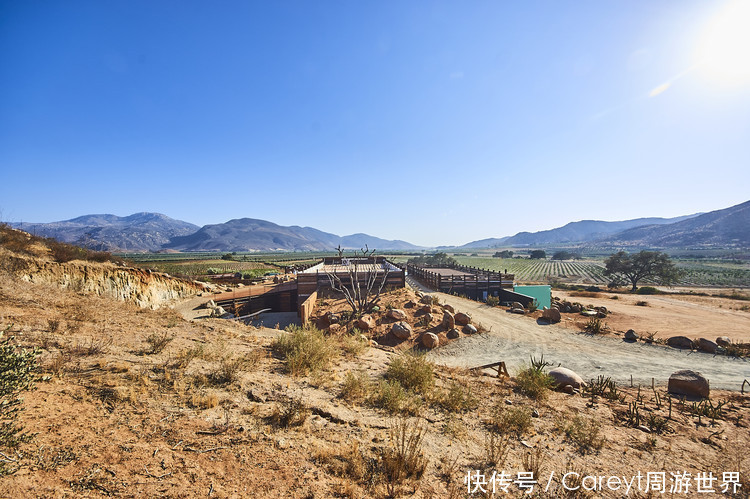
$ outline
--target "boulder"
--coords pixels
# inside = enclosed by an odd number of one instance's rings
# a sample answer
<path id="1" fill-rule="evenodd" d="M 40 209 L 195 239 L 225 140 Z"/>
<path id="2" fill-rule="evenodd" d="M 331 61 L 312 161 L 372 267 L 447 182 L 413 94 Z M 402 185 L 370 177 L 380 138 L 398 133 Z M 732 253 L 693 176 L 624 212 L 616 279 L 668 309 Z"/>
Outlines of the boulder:
<path id="1" fill-rule="evenodd" d="M 423 305 L 419 310 L 419 312 L 426 313 L 431 313 L 432 311 L 432 306 L 430 305 Z"/>
<path id="2" fill-rule="evenodd" d="M 448 332 L 446 335 L 448 339 L 455 339 L 459 338 L 460 334 L 458 330 L 454 328 L 449 331 Z"/>
<path id="3" fill-rule="evenodd" d="M 434 315 L 431 313 L 426 313 L 423 317 L 427 324 L 431 323 L 434 319 Z"/>
<path id="4" fill-rule="evenodd" d="M 519 308 L 523 309 L 525 307 L 519 302 L 512 302 L 511 306 L 512 310 L 514 308 Z"/>
<path id="5" fill-rule="evenodd" d="M 454 328 L 455 324 L 455 320 L 453 314 L 447 311 L 446 310 L 443 314 L 442 325 L 444 328 L 449 330 Z"/>
<path id="6" fill-rule="evenodd" d="M 209 300 L 205 303 L 203 308 L 211 309 L 216 308 L 216 304 L 214 300 L 210 299 L 212 300 Z"/>
<path id="7" fill-rule="evenodd" d="M 415 300 L 410 300 L 403 306 L 406 308 L 410 308 L 417 307 L 415 306 L 419 303 Z"/>
<path id="8" fill-rule="evenodd" d="M 452 313 L 454 313 L 455 312 L 453 307 L 451 305 L 445 304 L 444 303 L 443 308 L 446 310 Z"/>
<path id="9" fill-rule="evenodd" d="M 394 320 L 400 321 L 406 319 L 407 315 L 406 314 L 403 310 L 399 309 L 391 309 L 387 312 L 386 316 L 391 319 L 396 319 Z"/>
<path id="10" fill-rule="evenodd" d="M 571 370 L 563 367 L 558 367 L 549 371 L 549 375 L 554 379 L 557 385 L 562 387 L 569 385 L 575 388 L 579 388 L 585 384 L 582 378 L 578 374 Z"/>
<path id="11" fill-rule="evenodd" d="M 336 333 L 340 331 L 342 327 L 341 324 L 336 323 L 328 326 L 328 331 L 331 333 Z"/>
<path id="12" fill-rule="evenodd" d="M 546 320 L 551 323 L 555 323 L 560 322 L 561 316 L 559 310 L 555 308 L 551 308 L 549 309 L 545 309 L 542 314 L 542 318 Z"/>
<path id="13" fill-rule="evenodd" d="M 693 349 L 693 342 L 691 339 L 684 336 L 675 336 L 667 339 L 667 345 L 677 348 L 688 349 Z"/>
<path id="14" fill-rule="evenodd" d="M 730 345 L 731 344 L 731 340 L 729 337 L 725 336 L 721 336 L 716 338 L 716 342 L 719 346 L 726 347 Z"/>
<path id="15" fill-rule="evenodd" d="M 625 341 L 634 342 L 638 340 L 638 336 L 637 335 L 633 329 L 629 329 L 625 334 L 624 337 Z"/>
<path id="16" fill-rule="evenodd" d="M 407 339 L 411 337 L 413 331 L 409 323 L 404 321 L 399 322 L 395 323 L 391 326 L 391 331 L 397 338 L 402 339 Z"/>
<path id="17" fill-rule="evenodd" d="M 226 310 L 223 307 L 219 306 L 214 307 L 216 308 L 211 309 L 211 317 L 220 317 L 226 314 Z"/>
<path id="18" fill-rule="evenodd" d="M 433 303 L 433 295 L 429 294 L 424 294 L 421 299 L 421 303 L 429 305 L 432 305 Z"/>
<path id="19" fill-rule="evenodd" d="M 519 314 L 524 314 L 525 312 L 526 311 L 522 308 L 512 308 L 511 311 L 512 313 Z"/>
<path id="20" fill-rule="evenodd" d="M 438 336 L 433 333 L 424 333 L 421 339 L 422 345 L 427 348 L 431 349 L 439 346 L 439 340 Z"/>
<path id="21" fill-rule="evenodd" d="M 477 329 L 474 325 L 470 324 L 468 324 L 464 326 L 463 330 L 465 334 L 473 334 L 477 333 Z"/>
<path id="22" fill-rule="evenodd" d="M 460 312 L 454 315 L 456 324 L 460 325 L 464 325 L 470 324 L 472 319 L 469 315 L 465 313 Z"/>
<path id="23" fill-rule="evenodd" d="M 698 397 L 705 398 L 709 397 L 710 390 L 709 385 L 709 381 L 702 375 L 698 372 L 690 370 L 682 370 L 673 373 L 670 377 L 668 383 L 668 392 L 679 395 L 684 395 L 692 397 Z"/>
<path id="24" fill-rule="evenodd" d="M 704 352 L 711 353 L 717 353 L 718 344 L 714 342 L 705 338 L 700 338 L 698 341 L 698 349 Z"/>
<path id="25" fill-rule="evenodd" d="M 588 317 L 594 317 L 598 315 L 598 312 L 594 310 L 583 310 L 579 313 L 582 315 Z"/>
<path id="26" fill-rule="evenodd" d="M 377 325 L 373 317 L 368 314 L 366 314 L 356 321 L 355 326 L 359 329 L 365 331 L 372 329 Z"/>

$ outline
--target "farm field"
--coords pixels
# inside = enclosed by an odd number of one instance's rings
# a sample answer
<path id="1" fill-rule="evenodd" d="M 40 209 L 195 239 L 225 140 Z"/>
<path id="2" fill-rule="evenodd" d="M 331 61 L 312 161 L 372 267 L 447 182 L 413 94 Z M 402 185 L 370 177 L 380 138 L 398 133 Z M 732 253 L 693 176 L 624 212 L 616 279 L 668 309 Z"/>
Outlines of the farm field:
<path id="1" fill-rule="evenodd" d="M 604 274 L 604 265 L 603 260 L 586 259 L 577 261 L 561 261 L 518 259 L 514 258 L 506 259 L 487 257 L 455 256 L 456 261 L 463 265 L 499 271 L 507 270 L 515 276 L 517 282 L 542 283 L 555 281 L 565 283 L 575 283 L 597 285 L 605 285 L 610 281 Z M 713 261 L 675 260 L 675 264 L 686 273 L 677 284 L 681 286 L 734 287 L 750 287 L 750 265 L 741 263 Z M 644 280 L 642 284 L 654 284 Z"/>

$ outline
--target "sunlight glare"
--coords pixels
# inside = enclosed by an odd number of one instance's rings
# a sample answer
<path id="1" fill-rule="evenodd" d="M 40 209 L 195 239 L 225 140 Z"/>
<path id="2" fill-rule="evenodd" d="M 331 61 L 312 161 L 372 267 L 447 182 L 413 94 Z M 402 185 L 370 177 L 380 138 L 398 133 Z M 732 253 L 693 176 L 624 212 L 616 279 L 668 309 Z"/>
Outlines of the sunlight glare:
<path id="1" fill-rule="evenodd" d="M 740 85 L 750 84 L 750 0 L 734 0 L 726 5 L 709 23 L 699 41 L 697 53 L 699 71 L 723 84 Z"/>

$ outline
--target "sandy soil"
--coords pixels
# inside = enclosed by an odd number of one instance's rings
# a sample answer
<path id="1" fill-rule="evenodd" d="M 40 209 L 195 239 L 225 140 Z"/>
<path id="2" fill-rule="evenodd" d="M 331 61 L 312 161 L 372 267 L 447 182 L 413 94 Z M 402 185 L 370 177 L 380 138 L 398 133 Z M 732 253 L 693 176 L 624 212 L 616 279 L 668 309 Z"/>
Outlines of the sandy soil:
<path id="1" fill-rule="evenodd" d="M 604 320 L 613 330 L 623 332 L 633 328 L 639 335 L 649 332 L 656 332 L 655 338 L 667 338 L 671 336 L 682 335 L 692 338 L 704 337 L 715 341 L 716 336 L 729 336 L 734 342 L 750 343 L 750 302 L 709 296 L 671 295 L 639 295 L 600 293 L 595 297 L 581 297 L 580 293 L 554 290 L 552 294 L 572 302 L 576 301 L 587 305 L 604 306 L 612 313 Z M 582 323 L 584 319 L 571 314 L 563 315 Z M 648 306 L 637 306 L 636 302 L 646 301 Z M 570 324 L 571 320 L 564 323 Z"/>
<path id="2" fill-rule="evenodd" d="M 457 367 L 472 367 L 504 360 L 509 368 L 517 369 L 524 364 L 528 364 L 531 356 L 538 358 L 542 355 L 555 366 L 559 364 L 575 371 L 585 379 L 592 379 L 600 375 L 609 376 L 621 383 L 630 383 L 631 374 L 634 382 L 650 386 L 653 377 L 657 385 L 665 385 L 672 372 L 683 369 L 696 369 L 709 378 L 712 387 L 739 390 L 744 379 L 750 379 L 750 360 L 684 351 L 658 345 L 650 345 L 642 343 L 630 344 L 619 338 L 578 333 L 559 325 L 550 325 L 532 318 L 509 313 L 502 307 L 490 307 L 478 302 L 441 293 L 432 293 L 439 297 L 441 303 L 451 304 L 456 310 L 467 312 L 490 332 L 486 334 L 464 337 L 430 353 L 430 358 L 441 364 Z"/>

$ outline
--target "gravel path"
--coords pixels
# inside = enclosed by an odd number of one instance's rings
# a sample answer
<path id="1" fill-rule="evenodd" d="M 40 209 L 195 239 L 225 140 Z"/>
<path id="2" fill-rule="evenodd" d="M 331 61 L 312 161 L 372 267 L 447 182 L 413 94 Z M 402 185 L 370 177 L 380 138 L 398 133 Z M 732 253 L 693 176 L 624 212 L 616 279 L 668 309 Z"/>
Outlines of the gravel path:
<path id="1" fill-rule="evenodd" d="M 619 383 L 629 383 L 631 374 L 634 382 L 649 386 L 653 377 L 658 385 L 666 384 L 671 373 L 681 369 L 696 369 L 709 379 L 712 388 L 739 391 L 744 379 L 750 379 L 750 364 L 747 360 L 680 350 L 662 346 L 639 343 L 631 344 L 617 338 L 594 336 L 583 333 L 576 333 L 558 326 L 539 323 L 527 317 L 508 313 L 503 309 L 490 307 L 478 302 L 441 293 L 432 293 L 439 297 L 440 302 L 452 305 L 458 311 L 469 313 L 475 321 L 491 331 L 486 334 L 466 336 L 429 353 L 430 359 L 439 364 L 456 367 L 473 367 L 503 360 L 513 375 L 521 365 L 529 363 L 530 355 L 538 358 L 543 354 L 546 361 L 572 369 L 587 380 L 601 375 L 608 376 Z M 411 287 L 422 288 L 409 278 Z"/>

